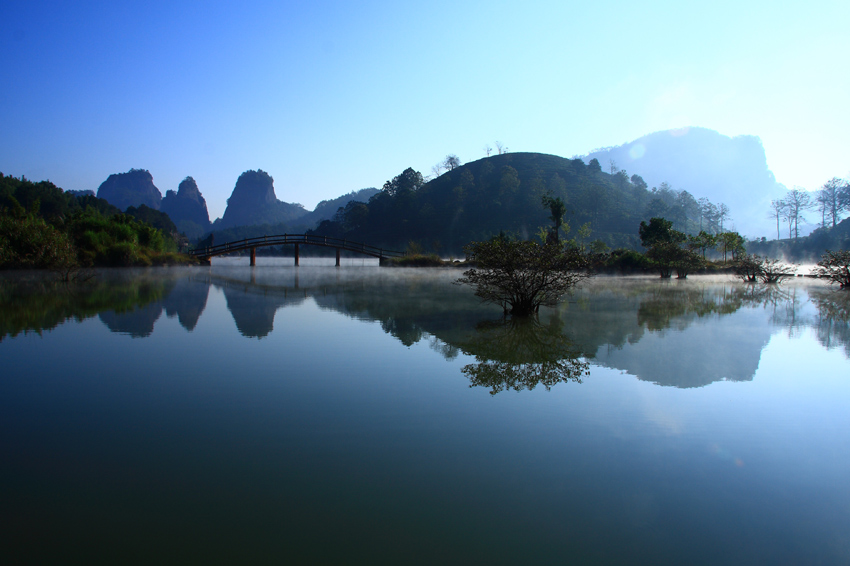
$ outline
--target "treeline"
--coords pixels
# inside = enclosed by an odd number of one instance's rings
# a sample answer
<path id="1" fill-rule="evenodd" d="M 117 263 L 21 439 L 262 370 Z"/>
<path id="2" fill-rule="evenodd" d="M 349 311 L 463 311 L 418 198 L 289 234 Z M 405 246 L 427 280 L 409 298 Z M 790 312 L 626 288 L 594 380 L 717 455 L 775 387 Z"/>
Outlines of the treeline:
<path id="1" fill-rule="evenodd" d="M 822 185 L 818 191 L 811 193 L 803 189 L 796 187 L 789 191 L 784 198 L 772 200 L 769 216 L 775 220 L 777 225 L 777 240 L 781 239 L 780 230 L 780 222 L 786 223 L 788 228 L 788 238 L 799 238 L 799 222 L 807 223 L 805 214 L 811 211 L 816 211 L 820 217 L 820 227 L 824 229 L 828 227 L 835 228 L 844 212 L 850 210 L 850 182 L 834 177 Z"/>
<path id="2" fill-rule="evenodd" d="M 785 197 L 771 201 L 769 217 L 776 221 L 777 239 L 773 240 L 762 239 L 749 242 L 747 247 L 757 253 L 773 257 L 782 257 L 790 261 L 809 261 L 816 260 L 827 250 L 850 249 L 850 219 L 841 219 L 850 209 L 850 181 L 834 177 L 829 180 L 816 192 L 809 192 L 796 187 L 788 191 Z M 819 227 L 807 236 L 799 236 L 799 223 L 809 223 L 805 215 L 817 214 Z M 787 230 L 787 238 L 782 238 L 781 223 Z"/>
<path id="3" fill-rule="evenodd" d="M 639 249 L 638 226 L 642 220 L 662 216 L 671 219 L 676 229 L 688 234 L 704 231 L 711 234 L 723 232 L 730 219 L 728 207 L 695 197 L 686 191 L 675 191 L 667 183 L 650 189 L 639 175 L 629 176 L 625 170 L 617 170 L 613 163 L 606 173 L 596 159 L 587 164 L 581 160 L 534 153 L 501 153 L 463 165 L 453 155 L 446 159 L 445 172 L 427 182 L 420 173 L 410 168 L 385 183 L 382 190 L 366 203 L 352 201 L 338 211 L 332 220 L 324 221 L 312 233 L 366 242 L 387 248 L 405 249 L 412 241 L 416 247 L 439 254 L 461 254 L 463 246 L 472 241 L 484 241 L 501 232 L 512 233 L 526 239 L 538 234 L 549 222 L 540 204 L 543 197 L 560 198 L 566 207 L 564 231 L 570 237 L 591 238 L 611 248 Z"/>
<path id="4" fill-rule="evenodd" d="M 80 268 L 98 266 L 141 266 L 185 262 L 189 259 L 177 253 L 176 229 L 168 216 L 143 205 L 123 213 L 106 201 L 90 195 L 76 196 L 65 192 L 48 181 L 32 182 L 23 177 L 17 178 L 0 174 L 0 268 L 47 268 L 59 271 L 67 278 Z"/>

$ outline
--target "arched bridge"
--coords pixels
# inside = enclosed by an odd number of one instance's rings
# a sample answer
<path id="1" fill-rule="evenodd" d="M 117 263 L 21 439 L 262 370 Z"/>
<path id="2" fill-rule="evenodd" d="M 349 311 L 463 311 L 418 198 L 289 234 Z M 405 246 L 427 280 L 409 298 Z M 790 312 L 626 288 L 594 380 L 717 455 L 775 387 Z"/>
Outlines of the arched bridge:
<path id="1" fill-rule="evenodd" d="M 300 245 L 306 245 L 336 248 L 336 265 L 340 266 L 340 252 L 344 250 L 378 258 L 382 260 L 386 258 L 403 257 L 406 253 L 398 251 L 387 250 L 366 244 L 337 238 L 306 234 L 282 234 L 284 235 L 263 236 L 194 249 L 187 253 L 206 263 L 210 261 L 211 257 L 250 249 L 250 265 L 254 266 L 256 262 L 256 248 L 268 246 L 295 245 L 295 265 L 299 265 L 300 253 Z"/>

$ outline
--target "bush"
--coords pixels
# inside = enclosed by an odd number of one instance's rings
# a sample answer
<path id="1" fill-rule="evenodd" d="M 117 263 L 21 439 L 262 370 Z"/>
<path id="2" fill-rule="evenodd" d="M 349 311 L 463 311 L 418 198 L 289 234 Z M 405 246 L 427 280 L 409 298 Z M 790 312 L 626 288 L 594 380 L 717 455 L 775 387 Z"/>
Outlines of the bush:
<path id="1" fill-rule="evenodd" d="M 76 265 L 76 256 L 74 247 L 67 235 L 49 225 L 44 220 L 30 215 L 20 218 L 0 216 L 0 267 L 10 268 L 47 268 L 57 266 L 61 267 Z"/>
<path id="2" fill-rule="evenodd" d="M 814 269 L 814 274 L 819 277 L 828 279 L 831 283 L 838 283 L 840 288 L 845 289 L 850 289 L 850 251 L 846 250 L 840 250 L 835 252 L 827 250 L 818 263 L 818 267 Z"/>

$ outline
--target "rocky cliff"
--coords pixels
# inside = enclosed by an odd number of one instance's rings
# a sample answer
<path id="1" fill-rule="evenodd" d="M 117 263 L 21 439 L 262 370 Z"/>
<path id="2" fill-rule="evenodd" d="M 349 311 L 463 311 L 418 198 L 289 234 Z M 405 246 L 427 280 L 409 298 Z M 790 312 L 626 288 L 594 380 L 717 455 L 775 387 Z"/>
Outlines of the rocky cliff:
<path id="1" fill-rule="evenodd" d="M 216 222 L 217 229 L 239 226 L 263 224 L 275 224 L 291 222 L 306 214 L 306 210 L 300 205 L 282 202 L 277 199 L 274 188 L 273 179 L 269 174 L 261 170 L 250 170 L 241 174 L 229 199 L 227 207 L 221 220 Z"/>
<path id="2" fill-rule="evenodd" d="M 686 190 L 696 197 L 707 197 L 713 202 L 727 204 L 730 208 L 734 229 L 751 237 L 770 236 L 776 232 L 768 217 L 771 200 L 784 197 L 785 187 L 778 183 L 768 167 L 765 152 L 760 139 L 755 136 L 728 137 L 710 129 L 692 127 L 653 133 L 619 146 L 595 151 L 586 156 L 585 161 L 597 158 L 604 171 L 608 172 L 612 159 L 617 170 L 625 169 L 629 175 L 638 174 L 652 187 L 667 181 L 675 190 Z"/>
<path id="3" fill-rule="evenodd" d="M 167 213 L 180 231 L 190 238 L 198 238 L 210 230 L 210 220 L 206 202 L 199 189 L 195 180 L 189 175 L 179 184 L 177 192 L 169 189 L 161 205 L 161 211 Z"/>
<path id="4" fill-rule="evenodd" d="M 112 174 L 98 187 L 97 197 L 102 198 L 123 211 L 131 206 L 138 207 L 143 204 L 159 211 L 162 200 L 162 196 L 160 191 L 153 183 L 152 175 L 149 171 L 141 169 L 131 169 L 125 173 Z"/>

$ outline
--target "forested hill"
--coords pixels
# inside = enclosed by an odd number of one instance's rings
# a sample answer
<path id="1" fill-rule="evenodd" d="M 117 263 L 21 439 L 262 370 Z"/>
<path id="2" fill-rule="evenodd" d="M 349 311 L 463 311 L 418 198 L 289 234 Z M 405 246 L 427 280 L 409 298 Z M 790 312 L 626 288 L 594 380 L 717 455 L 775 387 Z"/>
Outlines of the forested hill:
<path id="1" fill-rule="evenodd" d="M 664 185 L 652 191 L 638 175 L 630 177 L 624 170 L 611 175 L 602 171 L 597 160 L 587 165 L 581 160 L 536 153 L 506 153 L 481 159 L 455 168 L 426 183 L 420 173 L 409 168 L 383 186 L 383 190 L 365 203 L 351 202 L 330 221 L 322 222 L 314 233 L 360 241 L 389 248 L 403 249 L 412 241 L 426 251 L 460 255 L 463 246 L 472 241 L 488 239 L 502 231 L 531 239 L 544 227 L 550 226 L 549 213 L 541 204 L 543 195 L 561 198 L 567 205 L 566 221 L 571 226 L 567 237 L 576 237 L 580 228 L 589 222 L 590 236 L 583 231 L 582 240 L 601 240 L 611 247 L 639 247 L 638 230 L 640 222 L 654 216 L 664 216 L 675 221 L 677 229 L 687 232 L 720 228 L 719 207 L 705 201 L 701 203 L 685 191 L 677 192 Z"/>

